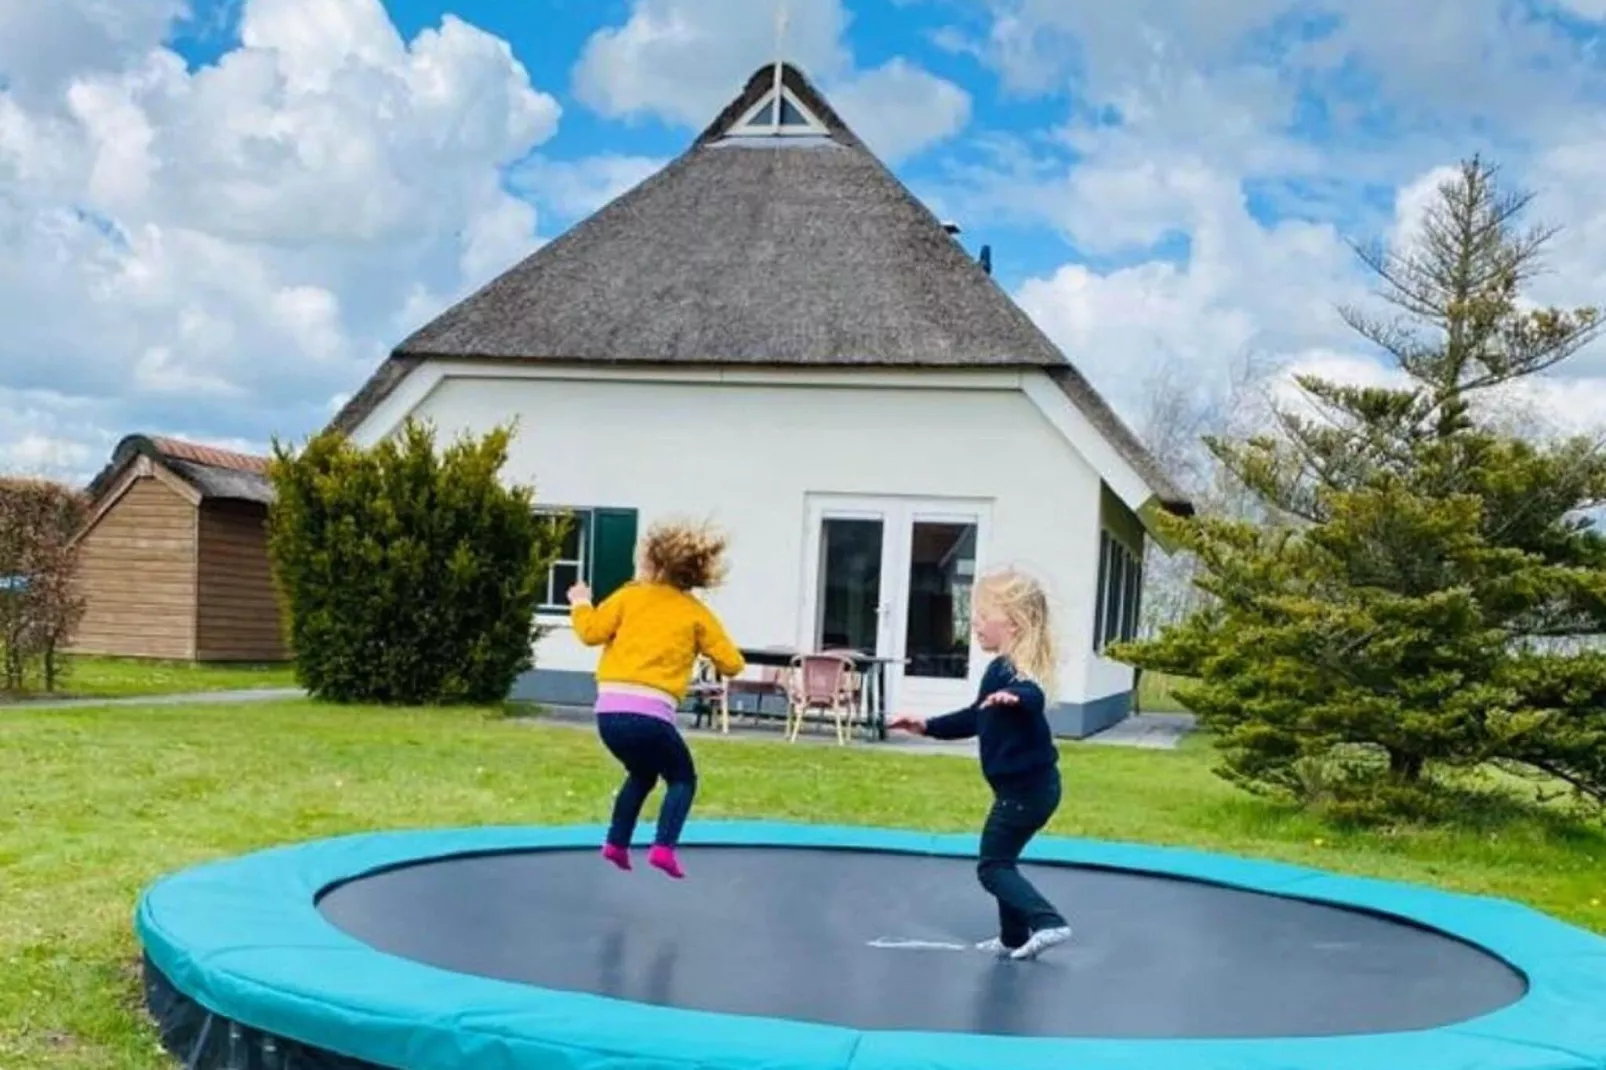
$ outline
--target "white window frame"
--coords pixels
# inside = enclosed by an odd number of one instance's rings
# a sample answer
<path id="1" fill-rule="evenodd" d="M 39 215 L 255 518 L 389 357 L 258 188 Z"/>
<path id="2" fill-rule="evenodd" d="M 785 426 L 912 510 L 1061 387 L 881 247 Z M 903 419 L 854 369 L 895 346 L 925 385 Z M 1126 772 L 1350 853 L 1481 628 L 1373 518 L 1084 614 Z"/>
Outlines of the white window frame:
<path id="1" fill-rule="evenodd" d="M 573 565 L 577 567 L 577 575 L 580 580 L 590 584 L 593 563 L 594 509 L 589 507 L 542 506 L 534 510 L 538 516 L 555 518 L 572 517 L 582 525 L 579 543 L 579 558 L 556 557 L 549 566 L 545 581 L 546 589 L 544 598 L 537 606 L 537 613 L 543 615 L 568 615 L 567 588 L 561 591 L 555 589 L 555 572 L 560 565 Z"/>
<path id="2" fill-rule="evenodd" d="M 818 137 L 827 135 L 828 131 L 824 124 L 805 106 L 789 88 L 783 85 L 780 89 L 781 97 L 794 108 L 804 120 L 804 126 L 786 126 L 757 121 L 775 97 L 775 90 L 771 89 L 730 128 L 729 137 L 809 136 Z"/>

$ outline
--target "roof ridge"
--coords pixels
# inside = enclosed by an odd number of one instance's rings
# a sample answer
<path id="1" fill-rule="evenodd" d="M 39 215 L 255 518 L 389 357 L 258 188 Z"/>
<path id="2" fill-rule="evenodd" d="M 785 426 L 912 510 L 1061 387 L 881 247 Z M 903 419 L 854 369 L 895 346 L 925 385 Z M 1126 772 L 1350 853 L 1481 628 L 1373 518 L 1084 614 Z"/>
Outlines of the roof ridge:
<path id="1" fill-rule="evenodd" d="M 266 473 L 270 460 L 265 456 L 250 454 L 167 435 L 148 435 L 144 437 L 161 453 L 165 456 L 208 466 L 257 473 Z"/>

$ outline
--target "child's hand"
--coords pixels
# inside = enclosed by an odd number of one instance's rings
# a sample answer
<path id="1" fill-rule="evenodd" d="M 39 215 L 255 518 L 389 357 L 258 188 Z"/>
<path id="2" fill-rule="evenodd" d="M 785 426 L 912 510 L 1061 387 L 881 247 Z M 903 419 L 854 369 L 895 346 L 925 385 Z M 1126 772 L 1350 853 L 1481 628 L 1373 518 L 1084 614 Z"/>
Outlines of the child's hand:
<path id="1" fill-rule="evenodd" d="M 888 728 L 894 730 L 902 730 L 917 735 L 923 735 L 925 731 L 925 724 L 923 719 L 907 715 L 896 715 L 888 721 Z"/>
<path id="2" fill-rule="evenodd" d="M 591 602 L 592 598 L 591 588 L 584 582 L 579 580 L 567 590 L 567 597 L 570 604 L 574 605 Z"/>
<path id="3" fill-rule="evenodd" d="M 1017 705 L 1019 701 L 1019 696 L 1012 692 L 1005 690 L 999 690 L 988 695 L 981 704 L 983 708 L 995 705 Z"/>

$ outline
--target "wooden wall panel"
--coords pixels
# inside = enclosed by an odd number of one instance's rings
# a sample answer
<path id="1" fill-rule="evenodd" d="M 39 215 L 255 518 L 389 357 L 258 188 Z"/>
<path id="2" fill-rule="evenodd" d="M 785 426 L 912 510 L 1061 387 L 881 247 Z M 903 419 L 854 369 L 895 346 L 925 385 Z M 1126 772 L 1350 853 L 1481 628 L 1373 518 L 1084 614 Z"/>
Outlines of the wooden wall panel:
<path id="1" fill-rule="evenodd" d="M 80 545 L 80 584 L 87 608 L 70 649 L 74 653 L 184 659 L 194 657 L 196 588 L 194 507 L 176 491 L 152 476 L 140 477 L 83 538 Z"/>
<path id="2" fill-rule="evenodd" d="M 266 545 L 266 510 L 263 506 L 237 502 L 209 502 L 202 505 L 199 528 L 198 655 L 200 660 L 268 662 L 286 660 L 287 654 Z"/>

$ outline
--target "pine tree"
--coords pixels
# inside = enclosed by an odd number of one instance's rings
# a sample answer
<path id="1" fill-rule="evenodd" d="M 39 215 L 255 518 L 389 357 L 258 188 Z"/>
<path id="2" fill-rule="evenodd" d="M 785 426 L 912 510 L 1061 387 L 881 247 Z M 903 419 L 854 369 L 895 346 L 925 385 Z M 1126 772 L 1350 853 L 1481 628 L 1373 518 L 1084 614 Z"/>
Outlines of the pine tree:
<path id="1" fill-rule="evenodd" d="M 1296 378 L 1301 404 L 1279 407 L 1272 432 L 1240 440 L 1211 439 L 1206 443 L 1222 467 L 1256 495 L 1273 520 L 1260 525 L 1219 517 L 1163 521 L 1185 550 L 1198 558 L 1206 606 L 1158 636 L 1112 653 L 1143 668 L 1191 678 L 1176 693 L 1219 740 L 1223 775 L 1251 790 L 1333 800 L 1364 810 L 1424 797 L 1436 771 L 1498 763 L 1564 782 L 1596 802 L 1606 802 L 1606 655 L 1568 641 L 1606 634 L 1606 539 L 1585 514 L 1606 504 L 1606 454 L 1601 441 L 1579 436 L 1530 439 L 1501 429 L 1513 387 L 1560 364 L 1598 335 L 1599 310 L 1534 308 L 1520 296 L 1554 230 L 1516 228 L 1530 195 L 1502 193 L 1495 168 L 1474 157 L 1440 188 L 1415 240 L 1402 250 L 1357 249 L 1381 284 L 1380 295 L 1402 315 L 1386 320 L 1345 308 L 1348 325 L 1393 360 L 1401 385 L 1362 386 L 1307 375 Z"/>

